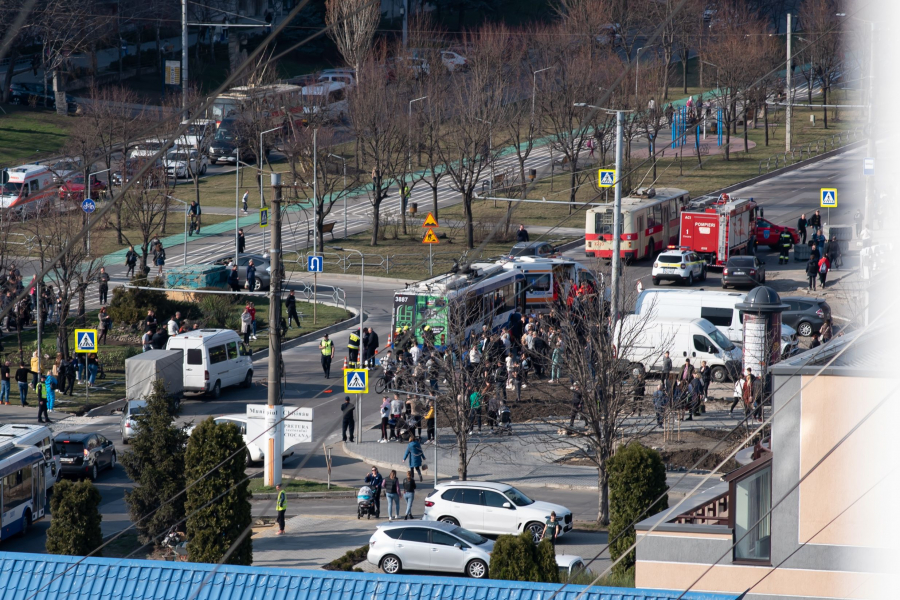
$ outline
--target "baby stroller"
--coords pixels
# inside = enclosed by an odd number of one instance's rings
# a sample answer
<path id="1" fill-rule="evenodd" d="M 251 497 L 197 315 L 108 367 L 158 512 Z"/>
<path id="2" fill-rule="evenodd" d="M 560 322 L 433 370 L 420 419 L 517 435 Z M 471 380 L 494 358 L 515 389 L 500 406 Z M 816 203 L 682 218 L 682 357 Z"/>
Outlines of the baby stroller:
<path id="1" fill-rule="evenodd" d="M 500 407 L 499 412 L 498 410 L 499 424 L 497 430 L 500 435 L 506 434 L 512 436 L 511 415 L 510 407 L 504 405 Z"/>
<path id="2" fill-rule="evenodd" d="M 371 487 L 365 485 L 360 488 L 357 497 L 358 508 L 357 517 L 360 520 L 364 515 L 368 519 L 376 515 L 374 500 L 374 493 Z"/>

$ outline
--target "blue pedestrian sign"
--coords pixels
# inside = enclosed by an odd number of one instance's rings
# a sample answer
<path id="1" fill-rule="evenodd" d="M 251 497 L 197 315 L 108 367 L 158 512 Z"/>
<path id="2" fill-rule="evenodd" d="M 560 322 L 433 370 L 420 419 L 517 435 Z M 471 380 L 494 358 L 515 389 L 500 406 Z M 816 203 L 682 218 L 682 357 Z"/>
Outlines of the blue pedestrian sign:
<path id="1" fill-rule="evenodd" d="M 87 197 L 81 204 L 82 209 L 84 212 L 89 214 L 94 212 L 96 210 L 96 206 L 95 202 L 91 199 Z"/>
<path id="2" fill-rule="evenodd" d="M 820 208 L 837 208 L 838 204 L 838 190 L 835 188 L 820 188 Z"/>
<path id="3" fill-rule="evenodd" d="M 367 369 L 346 369 L 344 372 L 344 393 L 368 393 L 368 373 Z"/>
<path id="4" fill-rule="evenodd" d="M 93 329 L 75 329 L 76 351 L 78 353 L 92 353 L 97 351 L 97 330 Z"/>
<path id="5" fill-rule="evenodd" d="M 314 256 L 310 255 L 308 258 L 308 272 L 321 273 L 323 272 L 324 260 L 322 256 Z"/>
<path id="6" fill-rule="evenodd" d="M 264 228 L 268 226 L 268 208 L 260 208 L 259 223 L 259 227 Z"/>
<path id="7" fill-rule="evenodd" d="M 616 171 L 613 169 L 600 169 L 598 172 L 598 187 L 602 188 L 606 188 L 613 187 L 615 182 Z"/>

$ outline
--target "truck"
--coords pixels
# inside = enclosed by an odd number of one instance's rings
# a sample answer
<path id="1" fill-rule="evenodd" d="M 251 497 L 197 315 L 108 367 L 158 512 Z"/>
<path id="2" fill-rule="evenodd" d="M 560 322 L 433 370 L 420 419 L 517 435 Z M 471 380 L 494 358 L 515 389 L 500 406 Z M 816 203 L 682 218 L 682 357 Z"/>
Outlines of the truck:
<path id="1" fill-rule="evenodd" d="M 691 203 L 681 214 L 680 239 L 680 247 L 694 252 L 707 261 L 710 267 L 724 267 L 730 256 L 751 253 L 755 250 L 757 234 L 757 203 L 751 198 L 744 199 L 732 198 L 727 194 L 723 194 L 713 201 L 700 199 Z"/>
<path id="2" fill-rule="evenodd" d="M 172 408 L 177 408 L 184 394 L 183 375 L 183 350 L 179 349 L 169 350 L 151 350 L 125 360 L 126 400 L 144 400 L 153 392 L 155 381 L 162 381 L 172 404 Z"/>

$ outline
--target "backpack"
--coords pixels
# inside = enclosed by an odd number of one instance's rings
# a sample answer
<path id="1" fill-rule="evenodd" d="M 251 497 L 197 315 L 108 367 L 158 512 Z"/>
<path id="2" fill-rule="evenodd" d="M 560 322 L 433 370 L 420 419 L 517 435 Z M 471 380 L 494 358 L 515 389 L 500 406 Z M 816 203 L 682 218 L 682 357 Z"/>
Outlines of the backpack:
<path id="1" fill-rule="evenodd" d="M 819 268 L 819 273 L 827 273 L 827 263 L 823 261 L 823 262 L 820 263 Z"/>

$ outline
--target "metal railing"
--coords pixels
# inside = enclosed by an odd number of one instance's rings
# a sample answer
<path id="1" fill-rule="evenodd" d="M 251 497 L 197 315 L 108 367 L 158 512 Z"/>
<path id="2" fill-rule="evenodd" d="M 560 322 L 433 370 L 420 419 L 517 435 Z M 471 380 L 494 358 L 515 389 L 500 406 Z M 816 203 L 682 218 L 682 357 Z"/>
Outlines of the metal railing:
<path id="1" fill-rule="evenodd" d="M 768 173 L 773 170 L 785 167 L 846 145 L 866 135 L 866 126 L 856 128 L 836 133 L 827 137 L 794 147 L 789 151 L 774 155 L 764 160 L 759 160 L 758 174 Z"/>

